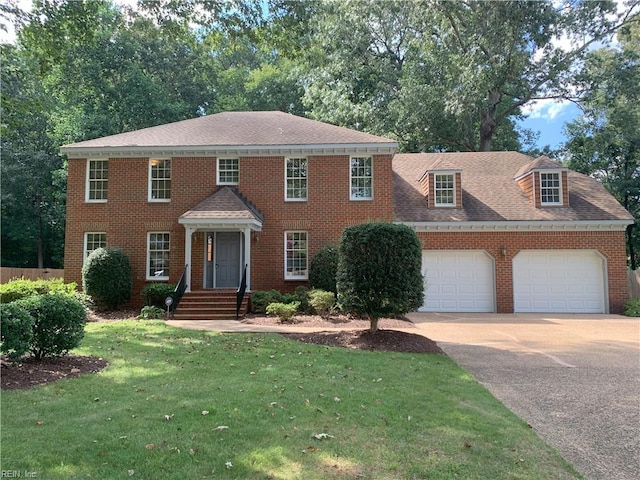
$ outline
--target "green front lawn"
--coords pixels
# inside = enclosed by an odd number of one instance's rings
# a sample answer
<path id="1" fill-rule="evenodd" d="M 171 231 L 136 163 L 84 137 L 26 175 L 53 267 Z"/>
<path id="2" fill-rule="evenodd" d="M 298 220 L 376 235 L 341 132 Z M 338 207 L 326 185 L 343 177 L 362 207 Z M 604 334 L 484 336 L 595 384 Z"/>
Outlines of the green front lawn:
<path id="1" fill-rule="evenodd" d="M 445 356 L 354 351 L 299 343 L 275 334 L 223 334 L 175 329 L 158 322 L 89 323 L 82 347 L 73 353 L 105 357 L 111 364 L 103 372 L 24 391 L 2 392 L 1 470 L 35 472 L 40 479 L 303 479 L 359 478 L 374 479 L 545 479 L 580 478 L 573 468 L 463 370 Z"/>

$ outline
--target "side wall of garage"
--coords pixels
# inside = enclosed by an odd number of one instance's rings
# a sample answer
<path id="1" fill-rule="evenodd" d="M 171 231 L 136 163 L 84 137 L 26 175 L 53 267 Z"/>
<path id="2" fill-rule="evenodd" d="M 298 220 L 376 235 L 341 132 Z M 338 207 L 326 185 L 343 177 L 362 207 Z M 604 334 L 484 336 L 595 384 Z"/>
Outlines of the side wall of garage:
<path id="1" fill-rule="evenodd" d="M 563 231 L 553 232 L 543 231 L 494 232 L 436 231 L 434 232 L 417 232 L 424 250 L 483 250 L 493 257 L 495 264 L 496 308 L 498 313 L 514 313 L 513 269 L 512 271 L 513 259 L 521 250 L 556 250 L 573 249 L 598 251 L 606 261 L 607 271 L 608 304 L 610 313 L 622 313 L 628 297 L 626 274 L 626 252 L 624 231 Z"/>

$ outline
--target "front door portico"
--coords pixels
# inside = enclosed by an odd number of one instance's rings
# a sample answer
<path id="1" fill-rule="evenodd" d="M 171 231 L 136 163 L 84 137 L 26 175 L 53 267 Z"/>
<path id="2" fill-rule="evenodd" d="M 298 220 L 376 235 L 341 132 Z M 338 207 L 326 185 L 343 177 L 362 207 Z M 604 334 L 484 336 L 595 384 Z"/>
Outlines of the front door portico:
<path id="1" fill-rule="evenodd" d="M 251 252 L 251 231 L 261 231 L 263 216 L 253 205 L 231 188 L 223 187 L 192 209 L 181 215 L 178 221 L 185 227 L 185 250 L 186 291 L 191 292 L 193 285 L 191 262 L 204 261 L 204 276 L 202 285 L 206 288 L 237 288 L 242 278 L 242 271 L 246 267 L 247 290 L 250 290 Z M 193 257 L 192 246 L 194 232 L 205 232 L 204 259 L 198 253 Z"/>

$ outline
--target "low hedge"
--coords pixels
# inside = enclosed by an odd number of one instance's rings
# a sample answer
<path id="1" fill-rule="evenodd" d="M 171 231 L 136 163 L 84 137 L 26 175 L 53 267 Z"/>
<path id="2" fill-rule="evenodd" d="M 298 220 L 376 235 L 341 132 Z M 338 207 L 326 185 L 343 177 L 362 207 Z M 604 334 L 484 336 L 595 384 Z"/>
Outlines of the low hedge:
<path id="1" fill-rule="evenodd" d="M 45 280 L 41 279 L 37 280 L 19 279 L 12 280 L 5 284 L 0 284 L 0 303 L 6 304 L 24 298 L 37 295 L 52 293 L 73 296 L 77 293 L 77 283 L 64 283 L 64 280 L 60 278 Z"/>

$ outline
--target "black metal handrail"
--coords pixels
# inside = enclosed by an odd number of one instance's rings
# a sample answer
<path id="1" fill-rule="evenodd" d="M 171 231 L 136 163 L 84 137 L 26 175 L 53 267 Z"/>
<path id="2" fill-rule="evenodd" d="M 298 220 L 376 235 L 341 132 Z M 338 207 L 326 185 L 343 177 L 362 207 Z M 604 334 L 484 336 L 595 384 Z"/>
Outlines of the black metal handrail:
<path id="1" fill-rule="evenodd" d="M 185 291 L 186 291 L 187 287 L 186 279 L 187 275 L 188 265 L 185 265 L 184 270 L 175 288 L 172 296 L 173 302 L 170 308 L 171 312 L 175 312 Z"/>
<path id="2" fill-rule="evenodd" d="M 239 286 L 237 291 L 236 314 L 236 320 L 238 320 L 241 307 L 244 297 L 246 290 L 247 283 L 246 281 L 246 277 L 247 265 L 245 264 L 243 271 L 242 279 Z"/>

